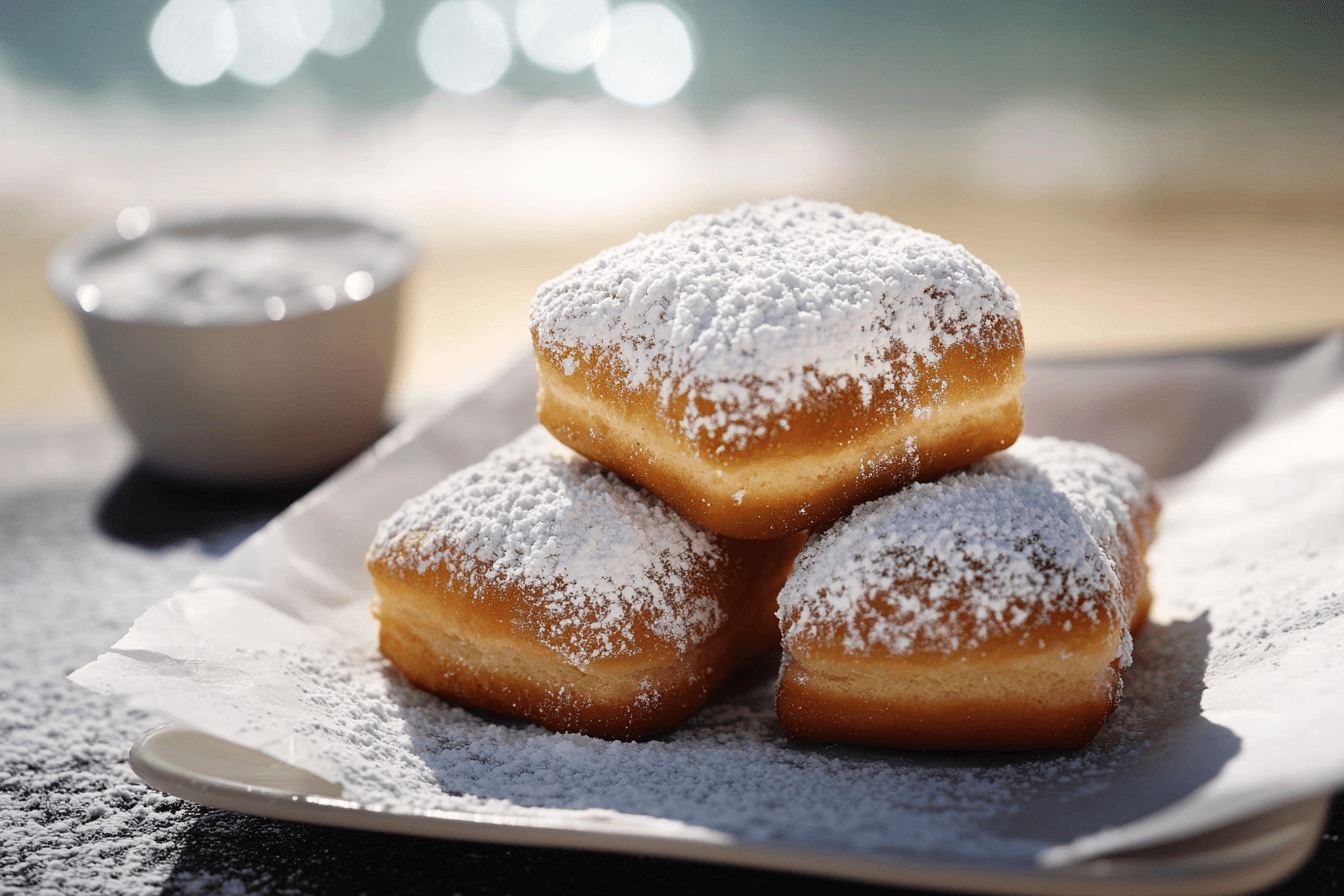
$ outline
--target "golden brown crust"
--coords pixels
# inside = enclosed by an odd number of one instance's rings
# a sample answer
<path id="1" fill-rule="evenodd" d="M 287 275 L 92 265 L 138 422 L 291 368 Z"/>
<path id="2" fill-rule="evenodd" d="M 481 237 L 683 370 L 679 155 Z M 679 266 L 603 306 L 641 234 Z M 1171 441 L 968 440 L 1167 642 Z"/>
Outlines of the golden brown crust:
<path id="1" fill-rule="evenodd" d="M 804 740 L 914 749 L 960 749 L 1005 751 L 1076 748 L 1089 742 L 1118 703 L 1120 680 L 1117 655 L 1122 631 L 1106 625 L 1072 625 L 1068 631 L 1057 624 L 1035 629 L 1013 638 L 999 638 L 955 655 L 933 650 L 901 655 L 875 653 L 858 659 L 839 646 L 791 645 L 781 671 L 776 710 L 787 735 Z"/>
<path id="2" fill-rule="evenodd" d="M 814 397 L 785 413 L 771 415 L 762 425 L 760 435 L 739 446 L 704 437 L 688 438 L 672 421 L 682 418 L 681 408 L 663 408 L 656 386 L 630 391 L 612 359 L 595 352 L 582 360 L 552 358 L 534 338 L 540 382 L 538 413 L 540 422 L 565 444 L 655 494 L 699 526 L 737 538 L 772 538 L 826 524 L 858 503 L 915 481 L 929 481 L 1011 445 L 1022 431 L 1022 413 L 1018 392 L 1023 381 L 1021 327 L 1015 319 L 988 323 L 985 338 L 949 346 L 937 367 L 912 362 L 907 372 L 917 380 L 913 389 L 868 392 L 858 382 L 819 382 Z"/>
<path id="3" fill-rule="evenodd" d="M 1133 466 L 1110 480 L 1114 530 L 1087 532 L 1099 552 L 1092 590 L 1069 589 L 1066 570 L 1042 554 L 1022 556 L 1045 575 L 999 578 L 989 601 L 969 597 L 980 578 L 954 581 L 929 575 L 939 562 L 915 551 L 884 565 L 886 582 L 864 593 L 855 610 L 819 625 L 818 610 L 827 606 L 826 584 L 796 600 L 792 593 L 781 598 L 785 648 L 776 709 L 785 733 L 798 739 L 917 749 L 1025 750 L 1077 748 L 1091 740 L 1117 705 L 1132 638 L 1145 624 L 1152 597 L 1147 585 L 1144 555 L 1153 538 L 1159 506 L 1151 486 Z M 942 597 L 935 627 L 922 629 L 900 621 L 929 606 L 935 589 Z M 1000 606 L 1007 624 L 985 636 L 980 617 L 990 603 Z M 873 630 L 887 624 L 902 625 L 901 649 L 891 649 Z M 1051 583 L 1042 593 L 1015 590 L 1032 581 Z M 976 488 L 974 476 L 963 475 L 966 489 Z M 814 562 L 813 556 L 800 557 L 800 569 Z"/>
<path id="4" fill-rule="evenodd" d="M 742 538 L 769 538 L 822 525 L 862 501 L 915 481 L 932 479 L 1012 444 L 1021 431 L 1022 333 L 1017 298 L 997 274 L 960 246 L 876 214 L 833 204 L 788 197 L 691 218 L 609 249 L 540 287 L 528 313 L 540 376 L 539 419 L 561 441 L 662 498 L 684 516 L 711 531 Z"/>
<path id="5" fill-rule="evenodd" d="M 642 739 L 674 728 L 702 707 L 709 696 L 735 672 L 779 643 L 774 601 L 803 538 L 796 536 L 766 543 L 724 540 L 724 559 L 688 587 L 708 590 L 724 614 L 724 622 L 709 637 L 695 643 L 674 643 L 637 624 L 634 650 L 577 664 L 546 644 L 528 624 L 540 595 L 533 589 L 515 587 L 468 558 L 450 552 L 445 561 L 422 572 L 399 560 L 401 551 L 391 550 L 370 559 L 369 566 L 378 594 L 375 611 L 380 623 L 380 649 L 414 685 L 466 706 L 543 725 L 553 730 L 624 740 Z M 593 628 L 604 624 L 576 609 L 576 625 Z"/>

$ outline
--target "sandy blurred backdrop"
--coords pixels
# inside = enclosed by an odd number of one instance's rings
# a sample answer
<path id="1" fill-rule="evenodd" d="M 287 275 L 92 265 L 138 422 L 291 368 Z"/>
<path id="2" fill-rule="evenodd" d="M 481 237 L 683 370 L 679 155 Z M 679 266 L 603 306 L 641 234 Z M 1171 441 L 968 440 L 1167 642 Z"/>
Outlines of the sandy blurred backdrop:
<path id="1" fill-rule="evenodd" d="M 311 0 L 338 16 L 379 12 L 368 43 L 341 56 L 315 49 L 271 85 L 242 68 L 198 87 L 175 83 L 152 53 L 149 35 L 164 0 L 92 4 L 73 0 L 5 0 L 0 18 L 0 413 L 12 420 L 107 413 L 75 330 L 44 284 L 45 254 L 78 227 L 111 222 L 128 205 L 167 211 L 201 205 L 302 203 L 376 208 L 412 223 L 428 245 L 408 298 L 395 399 L 402 408 L 478 380 L 526 344 L 526 306 L 538 284 L 610 245 L 692 213 L 788 193 L 844 201 L 960 241 L 999 271 L 1021 295 L 1029 352 L 1037 357 L 1113 354 L 1288 340 L 1344 324 L 1344 3 L 891 3 L 706 0 L 666 5 L 687 28 L 694 67 L 671 99 L 646 106 L 626 101 L 591 66 L 572 73 L 548 70 L 519 45 L 519 5 L 479 1 L 508 29 L 507 66 L 493 83 L 469 95 L 434 84 L 420 30 L 437 3 L 418 0 Z M 475 59 L 459 41 L 454 59 Z"/>

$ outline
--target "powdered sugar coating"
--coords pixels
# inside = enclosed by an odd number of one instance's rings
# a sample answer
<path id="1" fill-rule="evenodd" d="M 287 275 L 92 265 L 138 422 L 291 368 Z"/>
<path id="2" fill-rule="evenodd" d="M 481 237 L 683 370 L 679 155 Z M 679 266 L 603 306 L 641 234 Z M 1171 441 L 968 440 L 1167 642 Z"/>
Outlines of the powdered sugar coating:
<path id="1" fill-rule="evenodd" d="M 840 629 L 844 651 L 863 655 L 877 649 L 897 655 L 920 651 L 956 652 L 973 649 L 988 639 L 1080 616 L 1122 627 L 1122 588 L 1108 550 L 1120 542 L 1122 529 L 1134 526 L 1131 509 L 1151 497 L 1151 488 L 1138 465 L 1097 446 L 1024 436 L 1014 447 L 933 483 L 921 483 L 859 506 L 829 529 L 813 536 L 797 559 L 794 572 L 778 598 L 785 641 L 823 638 L 822 632 Z M 898 586 L 910 580 L 924 587 L 906 590 Z M 1121 660 L 1128 648 L 1122 637 Z"/>
<path id="2" fill-rule="evenodd" d="M 529 312 L 536 345 L 570 376 L 597 351 L 614 354 L 615 372 L 632 391 L 658 384 L 660 404 L 671 425 L 693 439 L 704 433 L 736 448 L 765 435 L 767 420 L 834 386 L 856 382 L 865 403 L 878 391 L 909 396 L 919 381 L 918 364 L 935 365 L 951 345 L 990 337 L 992 323 L 1018 321 L 1018 299 L 997 274 L 960 246 L 874 213 L 858 213 L 843 205 L 789 198 L 688 219 L 611 249 L 540 287 Z"/>
<path id="3" fill-rule="evenodd" d="M 1038 479 L 1065 496 L 1087 530 L 1102 548 L 1107 557 L 1122 562 L 1136 544 L 1145 544 L 1152 540 L 1151 520 L 1142 515 L 1135 519 L 1132 509 L 1157 505 L 1156 492 L 1152 482 L 1140 465 L 1101 446 L 1046 437 L 1022 438 L 1013 448 L 985 459 L 977 468 L 1023 479 Z"/>
<path id="4" fill-rule="evenodd" d="M 724 557 L 718 538 L 682 518 L 656 498 L 561 445 L 538 426 L 477 464 L 452 475 L 424 494 L 409 501 L 379 527 L 369 558 L 424 574 L 466 557 L 480 564 L 465 569 L 467 589 L 512 587 L 536 596 L 535 612 L 517 621 L 575 665 L 634 652 L 633 643 L 639 626 L 683 650 L 704 640 L 721 626 L 724 611 L 695 585 L 705 569 Z"/>

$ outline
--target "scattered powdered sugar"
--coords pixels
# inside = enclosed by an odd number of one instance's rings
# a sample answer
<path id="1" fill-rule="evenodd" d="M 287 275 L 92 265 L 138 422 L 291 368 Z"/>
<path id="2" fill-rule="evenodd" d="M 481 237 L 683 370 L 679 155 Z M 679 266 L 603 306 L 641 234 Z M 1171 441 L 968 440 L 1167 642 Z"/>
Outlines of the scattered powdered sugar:
<path id="1" fill-rule="evenodd" d="M 502 585 L 535 595 L 541 618 L 527 620 L 541 639 L 575 664 L 634 651 L 634 619 L 644 619 L 656 636 L 684 648 L 703 640 L 719 628 L 723 613 L 715 599 L 692 588 L 724 556 L 720 539 L 681 517 L 649 493 L 626 484 L 610 472 L 561 445 L 539 426 L 477 464 L 453 474 L 425 494 L 410 500 L 380 526 L 370 556 L 420 572 L 439 571 L 466 555 L 482 565 L 461 571 L 468 587 L 499 589 Z M 582 618 L 602 620 L 600 625 L 584 625 Z"/>
<path id="2" fill-rule="evenodd" d="M 797 744 L 783 737 L 773 712 L 773 680 L 729 691 L 670 735 L 645 743 L 614 743 L 481 716 L 416 691 L 380 659 L 371 643 L 327 654 L 288 654 L 273 674 L 298 684 L 320 710 L 295 730 L 319 743 L 338 766 L 349 797 L 392 811 L 452 810 L 522 816 L 565 824 L 565 813 L 599 811 L 723 832 L 743 841 L 1029 867 L 1042 850 L 1070 842 L 1081 833 L 1119 828 L 1191 796 L 1216 791 L 1231 778 L 1254 788 L 1253 779 L 1292 766 L 1277 759 L 1258 766 L 1256 757 L 1274 756 L 1271 731 L 1233 730 L 1212 719 L 1205 707 L 1235 689 L 1242 713 L 1277 704 L 1281 694 L 1255 686 L 1267 660 L 1288 660 L 1315 635 L 1339 629 L 1344 611 L 1329 575 L 1339 570 L 1344 527 L 1337 512 L 1343 466 L 1336 459 L 1326 471 L 1321 510 L 1332 501 L 1336 513 L 1326 523 L 1301 515 L 1298 491 L 1252 488 L 1260 518 L 1220 524 L 1205 514 L 1207 501 L 1247 500 L 1244 483 L 1213 475 L 1169 497 L 1173 524 L 1153 552 L 1160 584 L 1154 618 L 1133 647 L 1134 666 L 1126 673 L 1126 698 L 1091 744 L 1078 751 L 1007 756 L 925 753 Z M 1000 460 L 964 476 L 1031 486 L 1030 501 L 1044 514 L 1060 507 L 1065 495 L 1045 489 L 1046 472 L 1015 479 L 996 467 L 1026 468 Z M 1022 455 L 1068 456 L 1069 445 L 1024 443 Z M 1104 477 L 1082 470 L 1075 489 L 1084 495 L 1104 485 Z M 1074 537 L 1085 543 L 1092 537 L 1081 521 L 1106 503 L 1098 500 L 1092 510 L 1075 512 Z M 1237 576 L 1254 581 L 1251 592 L 1229 587 Z M 1127 483 L 1133 470 L 1114 464 L 1114 475 Z M 1211 592 L 1200 587 L 1212 574 L 1221 585 Z M 1193 614 L 1172 619 L 1168 607 Z M 1084 458 L 1103 456 L 1079 445 Z M 1304 526 L 1320 536 L 1303 540 Z"/>
<path id="3" fill-rule="evenodd" d="M 0 895 L 115 893 L 124 896 L 153 896 L 162 892 L 201 808 L 146 787 L 125 763 L 133 740 L 156 722 L 151 717 L 72 684 L 65 675 L 109 647 L 154 599 L 186 584 L 211 558 L 187 546 L 150 552 L 111 540 L 95 530 L 90 504 L 124 460 L 126 444 L 108 425 L 27 432 L 0 427 L 0 673 Z"/>
<path id="4" fill-rule="evenodd" d="M 1112 564 L 1098 542 L 1111 549 L 1122 526 L 1132 526 L 1130 508 L 1152 493 L 1140 468 L 1101 447 L 1025 436 L 1014 447 L 933 483 L 920 483 L 857 507 L 848 516 L 810 538 L 778 600 L 787 638 L 821 638 L 820 631 L 839 628 L 846 652 L 865 653 L 878 645 L 895 655 L 920 650 L 958 651 L 973 648 L 986 638 L 1048 623 L 1062 615 L 1119 621 L 1120 584 Z M 917 595 L 893 586 L 909 579 L 923 584 Z M 873 598 L 886 595 L 892 606 L 875 604 Z"/>
<path id="5" fill-rule="evenodd" d="M 464 811 L 565 825 L 590 813 L 672 836 L 695 836 L 695 831 L 725 833 L 744 841 L 996 863 L 1026 868 L 1038 851 L 1056 841 L 1058 823 L 1046 824 L 1047 835 L 1018 824 L 1024 814 L 1047 819 L 1074 800 L 1097 799 L 1149 748 L 1172 704 L 1164 699 L 1168 670 L 1156 668 L 1137 678 L 1130 704 L 1088 750 L 1012 757 L 871 750 L 794 743 L 783 736 L 773 713 L 773 680 L 718 699 L 673 733 L 646 743 L 614 742 L 481 716 L 412 688 L 370 648 L 361 653 L 284 654 L 281 672 L 323 706 L 323 720 L 296 725 L 296 735 L 332 741 L 328 757 L 340 766 L 345 797 L 388 812 Z"/>
<path id="6" fill-rule="evenodd" d="M 1189 615 L 1207 611 L 1215 622 L 1219 649 L 1210 657 L 1209 675 L 1232 679 L 1250 669 L 1274 669 L 1299 646 L 1335 629 L 1344 639 L 1344 459 L 1344 393 L 1342 389 L 1309 410 L 1232 448 L 1174 484 L 1169 509 L 1164 511 L 1163 530 L 1183 537 L 1159 540 L 1153 548 L 1154 588 L 1172 612 Z M 1322 664 L 1331 666 L 1344 685 L 1344 663 L 1332 657 Z M 1171 581 L 1193 583 L 1193 588 L 1172 588 Z"/>
<path id="7" fill-rule="evenodd" d="M 949 347 L 978 336 L 989 323 L 1018 320 L 1017 298 L 996 274 L 962 247 L 873 213 L 858 213 L 842 205 L 789 198 L 688 219 L 605 252 L 540 287 L 530 309 L 531 325 L 540 350 L 550 353 L 568 375 L 595 352 L 615 353 L 615 371 L 632 390 L 661 382 L 660 402 L 671 423 L 693 439 L 704 433 L 737 447 L 764 435 L 764 421 L 835 384 L 857 383 L 865 402 L 878 390 L 905 396 L 920 379 L 913 363 L 935 364 Z M 893 343 L 903 348 L 904 358 L 893 358 Z"/>
<path id="8" fill-rule="evenodd" d="M 800 744 L 785 739 L 773 714 L 773 680 L 739 682 L 674 733 L 643 743 L 613 743 L 476 714 L 415 690 L 379 657 L 365 606 L 347 608 L 364 621 L 363 635 L 342 642 L 316 637 L 301 648 L 281 638 L 231 656 L 234 675 L 225 682 L 184 678 L 195 667 L 175 661 L 163 669 L 177 687 L 195 683 L 190 705 L 205 728 L 242 741 L 230 723 L 256 712 L 284 713 L 286 746 L 298 745 L 329 762 L 347 797 L 388 811 L 456 810 L 566 825 L 576 812 L 615 822 L 641 822 L 673 839 L 680 824 L 784 851 L 814 850 L 1014 868 L 1077 861 L 1102 852 L 1170 840 L 1340 783 L 1340 642 L 1344 635 L 1344 456 L 1344 392 L 1273 436 L 1267 432 L 1164 494 L 1164 522 L 1152 552 L 1154 616 L 1135 644 L 1122 703 L 1092 743 L 1078 751 L 1010 755 L 925 753 Z M 79 850 L 86 811 L 103 804 L 113 816 L 128 811 L 117 799 L 62 802 L 69 787 L 52 755 L 111 776 L 105 759 L 69 744 L 93 742 L 80 726 L 98 729 L 96 714 L 63 711 L 64 721 L 5 751 L 13 781 L 36 773 L 45 804 L 33 808 L 0 802 L 5 834 L 21 831 L 12 852 L 51 835 L 87 878 L 113 870 L 114 858 Z M 105 595 L 105 556 L 97 556 L 98 589 L 39 585 L 47 568 L 23 577 L 24 621 L 37 616 L 51 628 L 85 616 L 60 599 L 68 593 Z M 219 635 L 217 619 L 202 611 L 211 595 L 203 593 L 179 628 L 161 633 L 160 658 L 188 657 Z M 163 814 L 168 802 L 145 815 L 141 844 L 148 853 L 153 837 L 183 838 Z M 17 670 L 35 632 L 0 630 L 13 652 L 0 654 L 0 671 Z M 337 528 L 349 508 L 340 489 L 322 494 L 321 516 Z M 295 550 L 301 517 L 262 534 L 281 551 Z M 395 455 L 361 471 L 364 487 L 394 481 Z M 0 567 L 25 564 L 36 538 L 0 558 Z M 238 580 L 263 581 L 267 572 L 234 567 Z M 282 691 L 300 696 L 279 710 L 266 702 Z M 146 701 L 169 691 L 146 674 L 153 693 L 136 695 Z M 72 546 L 55 545 L 44 554 L 48 566 Z M 124 625 L 130 614 L 122 607 L 103 626 Z M 61 882 L 34 872 L 19 884 Z M 56 819 L 66 826 L 54 835 L 43 832 Z M 41 766 L 26 772 L 28 754 Z"/>
<path id="9" fill-rule="evenodd" d="M 1098 445 L 1046 437 L 1027 437 L 1019 440 L 1011 449 L 986 458 L 974 469 L 997 472 L 1026 481 L 1041 481 L 1065 496 L 1087 530 L 1109 556 L 1122 558 L 1130 546 L 1122 532 L 1133 525 L 1146 527 L 1136 533 L 1139 544 L 1148 544 L 1153 536 L 1148 519 L 1142 515 L 1136 520 L 1133 509 L 1155 506 L 1156 492 L 1153 483 L 1141 466 L 1125 457 Z"/>

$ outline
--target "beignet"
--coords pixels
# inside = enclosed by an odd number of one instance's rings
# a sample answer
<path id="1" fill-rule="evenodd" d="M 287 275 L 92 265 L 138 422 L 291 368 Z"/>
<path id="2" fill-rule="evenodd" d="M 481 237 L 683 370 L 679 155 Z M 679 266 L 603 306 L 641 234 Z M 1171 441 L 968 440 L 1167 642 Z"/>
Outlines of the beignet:
<path id="1" fill-rule="evenodd" d="M 916 480 L 929 480 L 1010 445 L 1021 431 L 1022 335 L 1016 296 L 994 272 L 960 246 L 873 213 L 860 214 L 842 205 L 787 199 L 694 217 L 611 249 L 542 286 L 531 304 L 530 322 L 540 378 L 539 419 L 558 439 L 657 495 L 701 527 L 737 538 L 770 538 L 827 523 L 855 504 Z"/>
<path id="2" fill-rule="evenodd" d="M 677 515 L 660 500 L 567 449 L 538 427 L 406 504 L 380 527 L 366 562 L 376 585 L 381 652 L 415 685 L 467 706 L 539 723 L 550 729 L 618 739 L 640 739 L 671 729 L 697 711 L 717 687 L 748 662 L 778 645 L 775 596 L 803 539 L 798 536 L 772 541 L 740 541 L 705 531 Z"/>
<path id="3" fill-rule="evenodd" d="M 1024 437 L 1014 447 L 933 483 L 916 485 L 859 506 L 827 530 L 812 534 L 779 598 L 784 653 L 776 709 L 786 734 L 806 740 L 910 748 L 1017 750 L 1078 747 L 1090 741 L 1119 702 L 1122 670 L 1130 664 L 1132 637 L 1146 620 L 1149 599 L 1144 559 L 1159 508 L 1155 492 L 1141 467 L 1096 445 Z"/>

